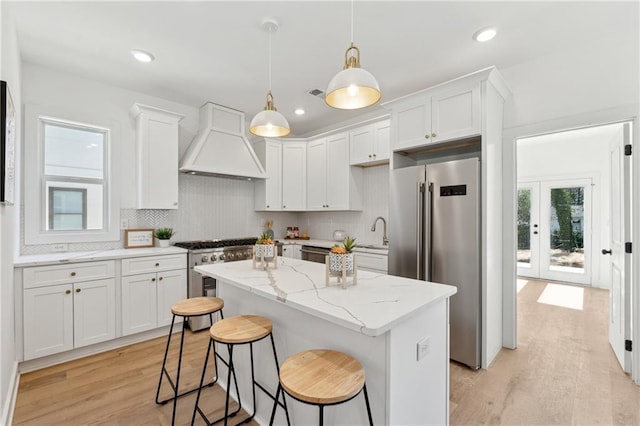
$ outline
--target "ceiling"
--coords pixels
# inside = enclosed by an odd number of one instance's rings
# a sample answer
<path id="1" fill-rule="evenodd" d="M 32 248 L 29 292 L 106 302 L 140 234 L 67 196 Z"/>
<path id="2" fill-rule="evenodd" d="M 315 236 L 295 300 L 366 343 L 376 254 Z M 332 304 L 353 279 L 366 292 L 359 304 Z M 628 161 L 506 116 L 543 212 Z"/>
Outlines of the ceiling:
<path id="1" fill-rule="evenodd" d="M 281 26 L 273 38 L 273 92 L 276 106 L 289 120 L 293 135 L 305 136 L 339 122 L 354 120 L 357 116 L 383 114 L 380 105 L 354 111 L 335 110 L 325 105 L 322 99 L 306 94 L 311 89 L 325 89 L 332 76 L 342 68 L 344 53 L 350 41 L 350 3 L 346 1 L 253 1 L 168 2 L 164 1 L 119 2 L 42 2 L 4 1 L 15 19 L 23 61 L 41 65 L 128 89 L 197 107 L 208 101 L 244 111 L 249 119 L 264 107 L 267 89 L 268 37 L 260 25 L 264 18 L 275 18 Z M 507 2 L 355 1 L 354 40 L 361 51 L 361 65 L 377 78 L 382 90 L 384 102 L 492 65 L 504 69 L 537 57 L 565 52 L 599 43 L 615 44 L 638 36 L 638 2 Z M 473 41 L 472 36 L 478 29 L 495 26 L 499 32 L 494 40 L 483 44 Z M 132 59 L 130 50 L 136 48 L 152 52 L 157 60 L 147 65 Z M 295 107 L 303 107 L 307 113 L 300 117 L 293 114 Z"/>

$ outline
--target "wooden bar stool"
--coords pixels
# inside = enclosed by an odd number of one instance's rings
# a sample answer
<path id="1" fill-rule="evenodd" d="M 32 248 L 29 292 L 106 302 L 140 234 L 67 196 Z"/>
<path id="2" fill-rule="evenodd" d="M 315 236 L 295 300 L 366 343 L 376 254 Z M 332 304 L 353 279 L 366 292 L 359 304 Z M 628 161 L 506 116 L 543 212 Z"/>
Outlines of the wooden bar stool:
<path id="1" fill-rule="evenodd" d="M 233 360 L 233 353 L 235 345 L 249 344 L 250 351 L 253 405 L 253 413 L 239 424 L 248 423 L 253 419 L 256 413 L 256 386 L 274 400 L 274 405 L 279 405 L 283 407 L 289 424 L 288 411 L 284 397 L 282 403 L 260 384 L 255 379 L 253 348 L 253 344 L 269 336 L 270 338 L 277 372 L 280 373 L 276 350 L 272 332 L 272 322 L 265 317 L 253 315 L 242 315 L 221 320 L 212 325 L 210 332 L 211 338 L 207 353 L 195 405 L 191 425 L 195 422 L 196 411 L 210 425 L 223 420 L 226 426 L 229 418 L 235 416 L 242 407 Z M 218 358 L 228 367 L 228 371 L 224 417 L 211 422 L 198 405 L 206 371 L 208 355 L 214 343 L 226 344 L 229 357 L 227 362 L 215 351 L 214 360 Z M 229 413 L 229 406 L 231 379 L 233 374 L 238 400 L 238 407 L 233 413 Z M 216 381 L 218 375 L 216 362 Z"/>
<path id="2" fill-rule="evenodd" d="M 181 300 L 174 304 L 171 308 L 173 316 L 167 342 L 160 376 L 155 400 L 157 404 L 164 404 L 173 400 L 172 424 L 175 424 L 177 398 L 198 390 L 203 386 L 211 386 L 215 383 L 215 380 L 204 385 L 201 380 L 200 387 L 187 390 L 179 394 L 179 385 L 185 329 L 187 325 L 187 321 L 189 317 L 209 315 L 211 325 L 213 325 L 213 313 L 219 312 L 221 318 L 224 318 L 222 311 L 224 304 L 222 299 L 214 297 L 198 297 Z M 166 367 L 166 363 L 173 331 L 175 320 L 177 316 L 183 318 L 177 371 L 174 383 Z M 159 400 L 159 396 L 163 379 L 165 375 L 173 391 L 173 396 L 163 400 Z M 209 356 L 208 351 L 205 364 Z"/>
<path id="3" fill-rule="evenodd" d="M 363 391 L 368 415 L 369 425 L 373 425 L 372 417 L 365 380 L 365 371 L 359 361 L 344 353 L 331 350 L 308 350 L 294 355 L 287 359 L 283 364 L 280 370 L 279 381 L 280 383 L 275 396 L 277 401 L 281 389 L 296 400 L 319 407 L 319 424 L 323 426 L 323 410 L 325 406 L 336 405 L 349 401 Z M 273 424 L 277 406 L 274 404 L 269 425 Z"/>

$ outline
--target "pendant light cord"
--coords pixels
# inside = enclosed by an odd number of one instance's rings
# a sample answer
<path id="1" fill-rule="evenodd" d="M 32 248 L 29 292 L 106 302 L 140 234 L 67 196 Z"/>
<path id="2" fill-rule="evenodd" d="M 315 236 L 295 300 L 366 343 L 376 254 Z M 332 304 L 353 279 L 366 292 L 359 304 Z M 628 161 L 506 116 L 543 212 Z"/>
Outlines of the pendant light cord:
<path id="1" fill-rule="evenodd" d="M 269 92 L 271 92 L 272 86 L 272 62 L 271 64 L 272 58 L 272 39 L 271 41 L 273 29 L 269 27 L 269 38 L 268 49 L 269 53 L 268 64 L 268 72 L 269 88 Z"/>
<path id="2" fill-rule="evenodd" d="M 353 45 L 354 39 L 354 0 L 351 0 L 351 42 Z"/>

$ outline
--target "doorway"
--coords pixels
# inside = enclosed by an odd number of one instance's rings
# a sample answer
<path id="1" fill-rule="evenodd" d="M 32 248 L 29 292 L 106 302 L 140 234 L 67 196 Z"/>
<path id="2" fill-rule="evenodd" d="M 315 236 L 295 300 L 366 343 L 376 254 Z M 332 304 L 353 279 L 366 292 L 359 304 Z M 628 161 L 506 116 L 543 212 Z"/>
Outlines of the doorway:
<path id="1" fill-rule="evenodd" d="M 519 181 L 517 198 L 518 202 L 517 223 L 518 249 L 517 253 L 518 275 L 529 278 L 544 279 L 591 285 L 591 218 L 592 214 L 591 191 L 594 180 L 590 177 L 581 179 L 532 181 Z"/>

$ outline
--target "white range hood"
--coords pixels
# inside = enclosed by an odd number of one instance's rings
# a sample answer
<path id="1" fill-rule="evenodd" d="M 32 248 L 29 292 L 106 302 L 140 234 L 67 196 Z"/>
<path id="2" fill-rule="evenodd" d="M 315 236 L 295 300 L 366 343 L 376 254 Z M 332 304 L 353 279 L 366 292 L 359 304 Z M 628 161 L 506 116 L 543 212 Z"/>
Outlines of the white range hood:
<path id="1" fill-rule="evenodd" d="M 244 134 L 244 113 L 242 112 L 208 102 L 200 108 L 199 125 L 198 132 L 185 153 L 181 162 L 180 171 L 184 173 L 200 174 L 238 178 L 252 178 L 265 179 L 267 176 L 262 165 Z"/>

